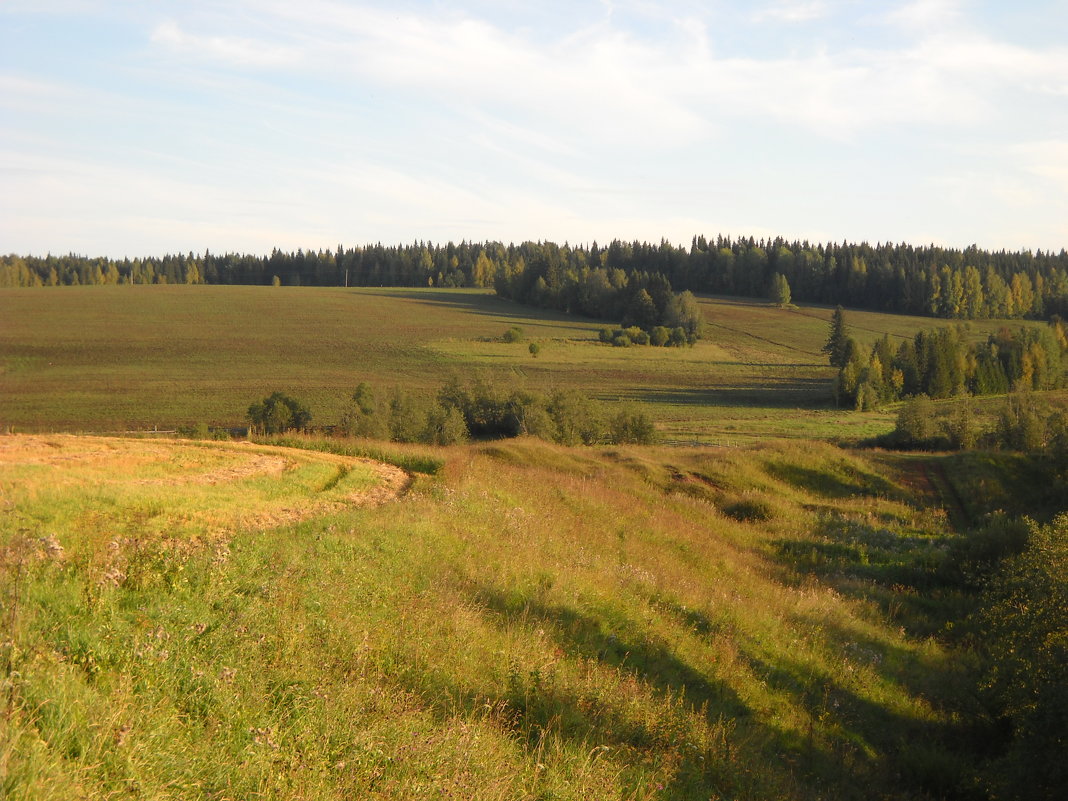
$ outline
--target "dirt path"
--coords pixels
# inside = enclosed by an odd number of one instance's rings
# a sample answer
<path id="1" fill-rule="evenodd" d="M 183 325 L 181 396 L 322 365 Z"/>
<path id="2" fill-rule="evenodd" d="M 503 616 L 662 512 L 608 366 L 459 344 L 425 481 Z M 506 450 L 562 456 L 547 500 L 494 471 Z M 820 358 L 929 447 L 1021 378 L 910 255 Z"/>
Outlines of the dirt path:
<path id="1" fill-rule="evenodd" d="M 947 474 L 941 460 L 935 456 L 921 456 L 909 455 L 893 459 L 904 485 L 919 494 L 929 499 L 943 508 L 954 528 L 960 531 L 971 524 L 971 518 L 963 501 Z"/>

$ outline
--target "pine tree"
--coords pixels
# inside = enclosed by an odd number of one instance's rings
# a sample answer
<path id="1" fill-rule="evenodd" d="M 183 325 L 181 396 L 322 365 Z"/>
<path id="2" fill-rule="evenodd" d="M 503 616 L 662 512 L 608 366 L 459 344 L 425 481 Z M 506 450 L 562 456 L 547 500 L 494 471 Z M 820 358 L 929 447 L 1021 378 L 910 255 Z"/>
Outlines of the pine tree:
<path id="1" fill-rule="evenodd" d="M 821 351 L 827 354 L 831 365 L 840 369 L 844 368 L 848 362 L 847 345 L 850 339 L 844 316 L 844 309 L 839 305 L 836 309 L 831 319 L 829 336 Z"/>

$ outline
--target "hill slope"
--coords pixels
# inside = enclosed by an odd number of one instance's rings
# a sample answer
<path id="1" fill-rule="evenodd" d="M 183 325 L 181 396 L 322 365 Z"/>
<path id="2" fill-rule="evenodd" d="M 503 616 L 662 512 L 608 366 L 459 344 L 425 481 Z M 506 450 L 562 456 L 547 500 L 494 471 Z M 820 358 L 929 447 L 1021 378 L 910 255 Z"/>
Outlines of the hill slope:
<path id="1" fill-rule="evenodd" d="M 669 439 L 725 444 L 757 436 L 866 437 L 891 429 L 891 415 L 841 413 L 831 404 L 832 371 L 820 349 L 828 333 L 829 308 L 780 309 L 749 300 L 701 298 L 707 336 L 693 348 L 613 348 L 597 341 L 605 323 L 512 304 L 482 290 L 295 288 L 204 286 L 102 286 L 0 291 L 0 428 L 105 432 L 196 424 L 241 427 L 248 404 L 278 389 L 296 396 L 312 409 L 315 425 L 335 424 L 356 385 L 366 380 L 384 393 L 397 386 L 420 393 L 432 393 L 453 375 L 480 372 L 501 381 L 544 391 L 569 387 L 606 400 L 631 399 L 646 403 Z M 945 321 L 867 312 L 849 312 L 850 328 L 867 343 L 886 332 L 896 339 Z M 522 327 L 526 340 L 512 345 L 499 340 L 511 326 Z M 973 322 L 973 335 L 980 338 L 1003 323 Z M 529 340 L 541 345 L 536 359 L 528 351 Z"/>
<path id="2" fill-rule="evenodd" d="M 232 798 L 911 798 L 957 785 L 964 767 L 951 748 L 961 729 L 951 710 L 969 663 L 931 638 L 953 598 L 933 582 L 931 570 L 951 537 L 943 512 L 901 479 L 893 463 L 807 443 L 738 450 L 566 449 L 531 440 L 455 448 L 438 477 L 420 477 L 403 499 L 371 509 L 343 503 L 353 490 L 375 483 L 369 472 L 306 452 L 238 446 L 222 451 L 187 445 L 125 440 L 0 438 L 0 482 L 4 496 L 2 589 L 11 638 L 2 654 L 5 732 L 0 742 L 0 786 L 8 799 L 120 795 Z M 298 510 L 291 518 L 262 516 L 279 508 Z"/>

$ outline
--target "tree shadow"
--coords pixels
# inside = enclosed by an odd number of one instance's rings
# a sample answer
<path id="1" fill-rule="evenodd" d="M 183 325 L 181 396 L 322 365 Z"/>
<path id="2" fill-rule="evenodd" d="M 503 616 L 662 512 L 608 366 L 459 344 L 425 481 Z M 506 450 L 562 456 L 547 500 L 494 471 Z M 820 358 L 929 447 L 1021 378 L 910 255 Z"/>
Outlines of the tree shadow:
<path id="1" fill-rule="evenodd" d="M 577 321 L 604 326 L 612 324 L 605 321 L 576 315 L 570 315 L 554 310 L 522 305 L 491 293 L 464 292 L 444 289 L 391 289 L 387 293 L 393 297 L 400 297 L 416 303 L 461 311 L 467 314 L 494 317 L 506 323 L 512 321 L 522 323 L 523 327 L 543 327 L 560 328 L 581 333 L 592 339 L 596 336 L 588 326 L 576 325 Z M 532 319 L 535 314 L 540 320 Z"/>
<path id="2" fill-rule="evenodd" d="M 844 476 L 828 470 L 813 469 L 790 463 L 767 463 L 764 469 L 769 475 L 793 486 L 824 498 L 840 499 L 861 496 L 895 498 L 901 500 L 905 499 L 903 491 L 896 485 L 883 477 L 871 472 L 859 470 L 853 467 L 848 468 L 849 475 Z"/>
<path id="3" fill-rule="evenodd" d="M 510 596 L 485 586 L 474 593 L 474 600 L 492 612 L 513 623 L 534 624 L 550 633 L 568 655 L 593 660 L 632 674 L 664 694 L 683 695 L 688 703 L 695 707 L 706 706 L 713 717 L 743 717 L 749 714 L 749 708 L 730 687 L 723 682 L 712 680 L 677 657 L 665 643 L 634 638 L 624 638 L 606 631 L 605 621 L 567 606 L 547 604 L 525 598 L 520 604 Z"/>
<path id="4" fill-rule="evenodd" d="M 772 558 L 782 569 L 782 581 L 807 575 L 818 579 L 841 594 L 875 604 L 890 623 L 901 626 L 912 636 L 930 636 L 940 631 L 956 614 L 951 604 L 960 591 L 941 571 L 947 550 L 948 537 L 899 533 L 876 525 L 877 519 L 870 522 L 831 513 L 821 518 L 810 535 L 802 539 L 780 539 L 771 541 Z"/>
<path id="5" fill-rule="evenodd" d="M 632 399 L 648 403 L 684 406 L 725 407 L 746 406 L 760 408 L 785 409 L 833 409 L 833 402 L 829 394 L 829 382 L 824 378 L 792 378 L 787 381 L 771 384 L 755 380 L 751 382 L 736 382 L 731 385 L 698 389 L 656 388 L 644 388 L 628 393 Z"/>

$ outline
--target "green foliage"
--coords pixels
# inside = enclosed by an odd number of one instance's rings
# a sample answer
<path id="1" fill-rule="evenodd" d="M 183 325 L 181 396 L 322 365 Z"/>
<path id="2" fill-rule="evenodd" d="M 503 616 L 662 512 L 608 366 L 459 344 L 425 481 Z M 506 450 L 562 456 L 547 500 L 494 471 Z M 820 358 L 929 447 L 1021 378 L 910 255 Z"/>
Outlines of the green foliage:
<path id="1" fill-rule="evenodd" d="M 659 438 L 652 420 L 644 410 L 631 406 L 624 406 L 611 416 L 608 422 L 609 435 L 612 442 L 622 444 L 654 444 Z"/>
<path id="2" fill-rule="evenodd" d="M 774 515 L 774 509 L 766 499 L 758 497 L 745 497 L 725 504 L 722 509 L 723 513 L 729 517 L 741 522 L 758 523 L 770 520 Z"/>
<path id="3" fill-rule="evenodd" d="M 788 281 L 786 277 L 780 273 L 776 272 L 773 276 L 768 292 L 768 296 L 771 302 L 781 307 L 785 307 L 791 304 L 791 289 Z"/>
<path id="4" fill-rule="evenodd" d="M 1010 723 L 1011 733 L 1006 752 L 984 776 L 998 796 L 1022 799 L 1056 799 L 1068 784 L 1068 730 L 1063 726 L 1068 714 L 1068 515 L 1061 515 L 1047 526 L 1030 523 L 1027 545 L 1022 553 L 1007 560 L 986 591 L 983 606 L 977 617 L 986 658 L 983 688 L 985 700 Z"/>
<path id="5" fill-rule="evenodd" d="M 849 359 L 848 346 L 850 339 L 849 333 L 846 325 L 844 311 L 842 307 L 838 305 L 832 317 L 828 337 L 822 348 L 822 352 L 827 353 L 831 365 L 840 369 L 844 368 L 848 363 Z"/>
<path id="6" fill-rule="evenodd" d="M 339 433 L 347 436 L 374 439 L 385 439 L 389 430 L 387 410 L 377 402 L 372 388 L 365 382 L 361 382 L 352 395 L 349 404 L 342 412 L 338 427 Z"/>
<path id="7" fill-rule="evenodd" d="M 954 250 L 930 246 L 795 242 L 698 236 L 687 249 L 662 240 L 659 244 L 613 241 L 606 247 L 580 247 L 533 241 L 506 245 L 498 242 L 424 243 L 387 247 L 380 244 L 321 251 L 273 252 L 268 258 L 243 254 L 181 254 L 118 260 L 77 256 L 0 256 L 0 288 L 65 285 L 212 283 L 266 285 L 277 279 L 288 286 L 495 287 L 500 296 L 601 319 L 622 319 L 638 291 L 647 291 L 667 327 L 683 326 L 691 337 L 695 333 L 670 310 L 673 285 L 687 291 L 766 298 L 771 276 L 783 275 L 797 300 L 963 319 L 1040 317 L 1068 313 L 1068 252 Z"/>
<path id="8" fill-rule="evenodd" d="M 998 416 L 996 433 L 999 446 L 1009 449 L 1030 452 L 1036 452 L 1044 449 L 1048 441 L 1048 433 L 1047 422 L 1050 417 L 1048 406 L 1031 392 L 1020 392 L 1008 397 Z"/>
<path id="9" fill-rule="evenodd" d="M 247 417 L 253 429 L 264 434 L 274 434 L 292 430 L 301 430 L 307 427 L 311 420 L 311 414 L 301 402 L 281 392 L 276 391 L 259 402 L 254 403 L 248 408 Z"/>
<path id="10" fill-rule="evenodd" d="M 893 436 L 899 445 L 906 447 L 930 447 L 939 433 L 932 402 L 926 395 L 919 395 L 905 402 L 899 410 L 896 425 Z"/>
<path id="11" fill-rule="evenodd" d="M 524 334 L 522 328 L 514 326 L 506 330 L 502 337 L 502 341 L 506 343 L 516 343 L 522 341 Z"/>
<path id="12" fill-rule="evenodd" d="M 541 350 L 540 344 L 535 342 L 531 342 L 528 347 L 528 351 L 532 357 L 536 358 L 539 354 Z"/>

